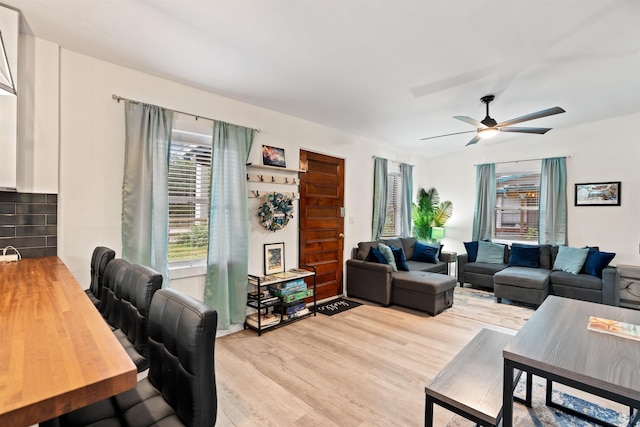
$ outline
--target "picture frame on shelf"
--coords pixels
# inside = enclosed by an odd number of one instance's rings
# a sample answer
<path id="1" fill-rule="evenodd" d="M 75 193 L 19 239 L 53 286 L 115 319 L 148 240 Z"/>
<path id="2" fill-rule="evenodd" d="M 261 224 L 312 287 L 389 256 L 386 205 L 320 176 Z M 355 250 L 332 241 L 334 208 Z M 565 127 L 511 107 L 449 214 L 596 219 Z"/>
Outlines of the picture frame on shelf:
<path id="1" fill-rule="evenodd" d="M 268 166 L 272 166 L 277 167 L 286 168 L 285 149 L 266 145 L 262 145 L 262 153 L 263 165 Z"/>
<path id="2" fill-rule="evenodd" d="M 575 184 L 575 206 L 621 206 L 621 181 L 610 181 L 608 182 L 584 183 L 579 183 Z"/>
<path id="3" fill-rule="evenodd" d="M 281 273 L 285 271 L 285 264 L 284 241 L 279 243 L 270 243 L 264 244 L 264 274 L 268 276 L 272 274 Z"/>

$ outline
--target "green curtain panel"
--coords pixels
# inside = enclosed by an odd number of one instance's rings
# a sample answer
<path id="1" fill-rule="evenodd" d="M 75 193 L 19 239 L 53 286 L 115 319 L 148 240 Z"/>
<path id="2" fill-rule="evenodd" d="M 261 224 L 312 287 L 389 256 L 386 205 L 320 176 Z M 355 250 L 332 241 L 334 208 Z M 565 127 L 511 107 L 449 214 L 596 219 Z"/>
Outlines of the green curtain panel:
<path id="1" fill-rule="evenodd" d="M 386 218 L 387 192 L 387 174 L 388 172 L 387 159 L 380 158 L 376 157 L 374 160 L 374 183 L 373 206 L 372 231 L 372 240 L 378 240 L 382 234 Z"/>
<path id="2" fill-rule="evenodd" d="M 220 122 L 214 122 L 211 175 L 211 188 L 209 227 L 209 240 L 207 260 L 207 271 L 204 296 L 204 302 L 218 311 L 218 329 L 228 329 L 231 324 L 240 324 L 244 322 L 246 313 L 249 236 L 248 189 L 246 181 L 246 163 L 254 135 L 255 130 Z"/>
<path id="3" fill-rule="evenodd" d="M 413 185 L 413 165 L 401 163 L 400 168 L 402 178 L 401 201 L 401 231 L 402 237 L 411 237 L 412 233 L 411 231 L 412 223 L 412 207 Z"/>
<path id="4" fill-rule="evenodd" d="M 472 241 L 487 240 L 491 240 L 493 228 L 493 213 L 495 205 L 495 164 L 483 164 L 477 165 L 476 176 L 476 197 L 472 233 Z"/>
<path id="5" fill-rule="evenodd" d="M 168 196 L 167 183 L 169 160 L 169 145 L 171 137 L 172 112 L 159 107 L 131 101 L 125 101 L 126 144 L 122 199 L 122 258 L 130 262 L 144 265 L 152 268 L 163 275 L 163 286 L 168 286 Z"/>
<path id="6" fill-rule="evenodd" d="M 566 160 L 563 156 L 562 157 L 542 159 L 540 191 L 539 218 L 539 244 L 563 245 L 567 245 L 567 207 L 566 184 Z"/>

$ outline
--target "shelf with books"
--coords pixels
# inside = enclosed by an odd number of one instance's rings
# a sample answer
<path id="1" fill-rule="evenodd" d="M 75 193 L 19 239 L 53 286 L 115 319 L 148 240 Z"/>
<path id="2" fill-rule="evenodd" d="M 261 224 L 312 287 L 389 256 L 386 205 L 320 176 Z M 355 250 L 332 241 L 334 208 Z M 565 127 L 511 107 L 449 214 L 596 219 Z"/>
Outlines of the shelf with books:
<path id="1" fill-rule="evenodd" d="M 306 268 L 298 268 L 287 271 L 266 276 L 248 275 L 248 295 L 247 306 L 257 310 L 256 313 L 249 314 L 245 322 L 245 328 L 249 328 L 257 331 L 259 335 L 264 331 L 276 328 L 315 314 L 316 298 L 316 270 L 314 265 Z M 304 299 L 313 297 L 310 310 Z M 313 278 L 311 286 L 304 280 L 309 278 Z"/>

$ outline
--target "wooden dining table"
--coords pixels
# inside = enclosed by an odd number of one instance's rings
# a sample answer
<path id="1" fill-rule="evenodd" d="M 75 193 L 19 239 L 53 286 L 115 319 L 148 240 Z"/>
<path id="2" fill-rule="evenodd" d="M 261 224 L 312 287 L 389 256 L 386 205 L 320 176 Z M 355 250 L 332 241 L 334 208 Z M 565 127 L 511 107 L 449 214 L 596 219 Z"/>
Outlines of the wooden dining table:
<path id="1" fill-rule="evenodd" d="M 89 298 L 63 262 L 57 256 L 23 259 L 18 262 L 0 263 L 0 426 L 28 426 L 57 416 L 135 387 L 137 379 L 136 367 Z"/>

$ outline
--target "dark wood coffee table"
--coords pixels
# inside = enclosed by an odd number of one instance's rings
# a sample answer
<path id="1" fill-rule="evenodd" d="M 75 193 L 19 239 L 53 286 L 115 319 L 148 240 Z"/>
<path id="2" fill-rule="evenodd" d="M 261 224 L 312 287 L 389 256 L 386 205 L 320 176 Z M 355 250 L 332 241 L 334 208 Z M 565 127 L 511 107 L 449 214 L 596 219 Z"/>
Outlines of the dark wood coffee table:
<path id="1" fill-rule="evenodd" d="M 637 419 L 640 402 L 640 341 L 611 335 L 587 329 L 589 317 L 593 316 L 640 325 L 640 311 L 558 297 L 550 295 L 503 350 L 504 363 L 503 406 L 503 427 L 511 427 L 513 422 L 513 397 L 512 388 L 514 369 L 519 369 L 548 379 L 547 403 L 555 407 L 560 407 L 550 401 L 552 382 L 559 382 L 573 388 L 585 391 L 636 409 L 635 414 Z M 580 412 L 568 411 L 573 415 L 585 418 Z M 602 421 L 590 419 L 599 424 L 608 425 Z"/>
<path id="2" fill-rule="evenodd" d="M 425 389 L 426 398 L 425 417 L 425 427 L 433 427 L 434 403 L 483 426 L 497 426 L 502 418 L 502 400 L 501 396 L 502 382 L 501 376 L 503 368 L 501 353 L 503 348 L 513 337 L 512 335 L 488 329 L 482 329 L 454 358 Z M 526 399 L 516 399 L 531 407 L 531 375 L 527 375 Z M 514 377 L 513 389 L 516 384 L 520 374 Z"/>

